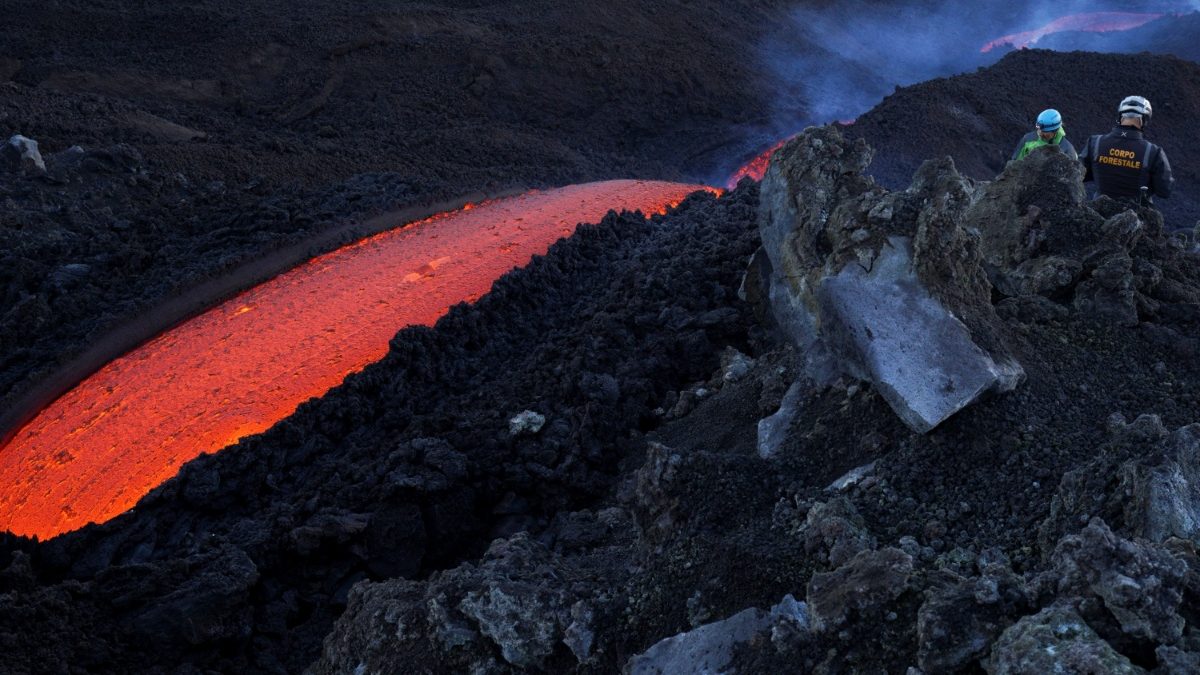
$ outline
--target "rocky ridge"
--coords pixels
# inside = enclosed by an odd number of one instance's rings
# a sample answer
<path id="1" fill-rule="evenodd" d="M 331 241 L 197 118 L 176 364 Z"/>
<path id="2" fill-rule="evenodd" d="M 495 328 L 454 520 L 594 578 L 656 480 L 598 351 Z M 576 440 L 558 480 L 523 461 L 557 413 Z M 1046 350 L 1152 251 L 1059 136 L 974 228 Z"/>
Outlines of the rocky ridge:
<path id="1" fill-rule="evenodd" d="M 920 274 L 920 254 L 911 265 L 920 280 L 992 349 L 1003 346 L 1028 369 L 1030 381 L 1008 394 L 981 398 L 934 430 L 917 435 L 871 379 L 844 372 L 820 383 L 775 309 L 800 303 L 775 305 L 758 255 L 742 290 L 771 320 L 748 370 L 727 364 L 702 386 L 708 399 L 653 435 L 642 464 L 605 510 L 572 517 L 605 522 L 609 535 L 580 548 L 539 550 L 537 565 L 498 566 L 498 556 L 426 580 L 365 585 L 326 643 L 317 672 L 383 672 L 419 657 L 431 672 L 469 667 L 492 673 L 550 666 L 509 658 L 532 643 L 517 627 L 540 636 L 542 659 L 558 653 L 557 667 L 595 673 L 619 667 L 634 673 L 705 667 L 724 672 L 779 672 L 1042 673 L 1060 666 L 1100 673 L 1185 672 L 1196 664 L 1197 539 L 1194 528 L 1197 433 L 1193 424 L 1170 432 L 1158 416 L 1111 417 L 1086 446 L 1063 452 L 1034 440 L 1053 430 L 1031 422 L 1056 368 L 1069 365 L 1043 346 L 1100 327 L 1155 352 L 1152 335 L 1190 325 L 1172 306 L 1192 302 L 1157 290 L 1167 278 L 1183 288 L 1198 288 L 1188 238 L 1165 235 L 1156 212 L 1084 201 L 1078 170 L 1060 154 L 1049 150 L 1009 166 L 997 181 L 981 185 L 960 177 L 949 160 L 927 163 L 906 192 L 887 192 L 861 178 L 870 151 L 829 129 L 814 129 L 778 153 L 759 208 L 764 244 L 772 245 L 772 201 L 805 190 L 811 215 L 792 213 L 802 233 L 781 239 L 801 253 L 819 245 L 825 255 L 807 266 L 790 259 L 810 279 L 836 278 L 839 270 L 820 260 L 860 260 L 858 246 L 888 247 L 886 235 L 937 222 L 943 247 L 920 246 L 928 270 L 958 266 L 954 273 Z M 1017 531 L 989 538 L 987 522 L 1011 529 L 1003 510 L 939 462 L 939 445 L 969 442 L 994 457 L 1026 447 L 1054 465 L 1063 479 L 1033 493 L 1029 519 L 1042 527 L 1036 543 Z M 797 378 L 804 383 L 776 454 L 760 458 L 754 420 L 774 411 Z M 913 471 L 938 473 L 966 489 L 942 491 L 923 507 L 908 506 Z M 507 608 L 542 600 L 532 622 L 510 612 L 502 630 L 479 612 L 480 599 L 512 595 Z M 605 558 L 634 574 L 614 591 L 603 575 L 578 571 Z M 1137 366 L 1095 340 L 1084 341 L 1091 355 L 1118 369 Z M 1026 470 L 986 471 L 978 477 L 1016 491 Z M 1081 388 L 1080 412 L 1120 404 L 1105 393 Z M 985 433 L 1024 418 L 1025 433 L 990 445 Z M 828 344 L 847 336 L 819 319 L 808 336 Z M 1179 396 L 1196 396 L 1192 366 L 1175 362 L 1170 370 L 1191 373 Z M 532 545 L 520 538 L 493 544 L 493 552 Z M 926 518 L 907 535 L 894 518 Z M 1194 349 L 1194 339 L 1177 332 L 1173 349 Z M 871 430 L 847 426 L 871 414 Z M 749 496 L 768 485 L 775 496 Z M 814 478 L 801 468 L 825 465 Z M 625 512 L 634 520 L 613 531 Z"/>

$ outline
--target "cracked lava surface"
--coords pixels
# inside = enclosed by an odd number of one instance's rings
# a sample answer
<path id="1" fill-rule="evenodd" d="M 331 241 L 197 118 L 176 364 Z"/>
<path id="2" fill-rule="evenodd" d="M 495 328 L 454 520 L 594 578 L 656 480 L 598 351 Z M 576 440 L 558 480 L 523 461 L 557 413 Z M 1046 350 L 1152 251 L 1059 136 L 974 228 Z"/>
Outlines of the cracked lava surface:
<path id="1" fill-rule="evenodd" d="M 44 539 L 120 515 L 156 486 L 175 475 L 182 464 L 203 453 L 216 452 L 243 437 L 266 430 L 309 398 L 317 397 L 386 354 L 390 338 L 402 327 L 418 324 L 431 325 L 454 304 L 479 298 L 504 273 L 529 261 L 582 222 L 598 222 L 610 209 L 661 213 L 703 186 L 649 181 L 620 180 L 576 185 L 468 206 L 374 236 L 313 259 L 167 331 L 97 371 L 26 424 L 0 452 L 0 529 Z"/>

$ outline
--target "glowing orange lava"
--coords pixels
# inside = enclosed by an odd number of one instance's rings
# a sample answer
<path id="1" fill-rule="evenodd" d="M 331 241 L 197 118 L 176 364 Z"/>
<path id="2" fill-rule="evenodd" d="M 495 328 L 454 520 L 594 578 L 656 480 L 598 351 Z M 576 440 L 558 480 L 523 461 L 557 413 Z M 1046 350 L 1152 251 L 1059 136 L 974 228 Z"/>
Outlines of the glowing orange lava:
<path id="1" fill-rule="evenodd" d="M 983 54 L 1000 47 L 1009 46 L 1013 48 L 1022 49 L 1029 47 L 1045 36 L 1055 33 L 1068 31 L 1099 32 L 1121 31 L 1136 28 L 1164 16 L 1160 13 L 1106 12 L 1095 12 L 1064 16 L 1034 30 L 1008 35 L 989 42 L 980 49 Z"/>
<path id="2" fill-rule="evenodd" d="M 567 187 L 484 203 L 382 233 L 312 260 L 174 328 L 104 367 L 40 413 L 0 450 L 0 529 L 43 539 L 117 516 L 199 454 L 214 452 L 247 435 L 263 432 L 307 399 L 321 395 L 387 352 L 389 340 L 404 325 L 433 324 L 451 305 L 486 294 L 495 279 L 572 233 L 577 223 L 599 221 L 611 208 L 661 213 L 685 197 L 702 186 L 643 181 L 608 181 Z"/>
<path id="3" fill-rule="evenodd" d="M 744 178 L 749 178 L 756 181 L 761 181 L 764 176 L 769 165 L 770 159 L 774 152 L 784 145 L 789 139 L 785 139 L 778 142 L 749 161 L 732 174 L 727 182 L 727 187 L 733 189 Z"/>
<path id="4" fill-rule="evenodd" d="M 743 178 L 749 178 L 755 181 L 761 181 L 765 175 L 771 158 L 775 152 L 795 136 L 790 136 L 779 141 L 753 158 L 737 169 L 726 181 L 726 187 L 733 190 Z M 856 118 L 837 120 L 837 124 L 845 127 L 855 124 Z"/>

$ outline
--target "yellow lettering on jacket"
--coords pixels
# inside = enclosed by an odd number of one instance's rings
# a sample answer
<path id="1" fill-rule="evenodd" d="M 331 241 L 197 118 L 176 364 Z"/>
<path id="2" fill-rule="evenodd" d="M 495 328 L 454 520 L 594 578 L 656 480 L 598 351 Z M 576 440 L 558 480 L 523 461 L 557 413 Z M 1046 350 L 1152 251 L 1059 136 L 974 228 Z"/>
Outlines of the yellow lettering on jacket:
<path id="1" fill-rule="evenodd" d="M 1098 163 L 1104 164 L 1116 167 L 1137 170 L 1142 169 L 1142 162 L 1133 160 L 1108 156 L 1102 156 L 1096 159 Z"/>
<path id="2" fill-rule="evenodd" d="M 1136 159 L 1136 154 L 1134 151 L 1118 149 L 1119 148 L 1110 148 L 1107 154 L 1112 157 L 1128 159 Z"/>

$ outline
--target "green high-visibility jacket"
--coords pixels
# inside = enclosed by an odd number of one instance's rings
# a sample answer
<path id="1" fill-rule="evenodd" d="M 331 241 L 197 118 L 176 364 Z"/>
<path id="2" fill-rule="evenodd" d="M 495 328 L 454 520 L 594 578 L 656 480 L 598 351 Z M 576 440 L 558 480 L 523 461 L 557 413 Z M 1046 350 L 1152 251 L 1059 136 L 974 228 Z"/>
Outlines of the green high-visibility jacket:
<path id="1" fill-rule="evenodd" d="M 1065 128 L 1061 125 L 1051 142 L 1044 140 L 1037 131 L 1028 132 L 1021 140 L 1017 148 L 1013 153 L 1012 160 L 1022 159 L 1036 148 L 1051 144 L 1058 145 L 1062 152 L 1066 154 L 1072 159 L 1078 159 L 1077 154 L 1072 144 L 1066 139 Z"/>

